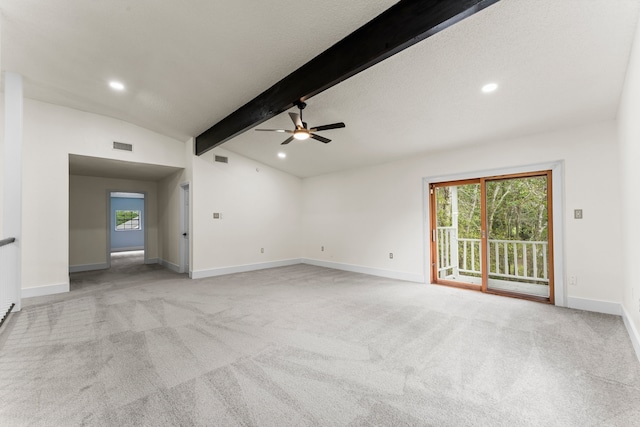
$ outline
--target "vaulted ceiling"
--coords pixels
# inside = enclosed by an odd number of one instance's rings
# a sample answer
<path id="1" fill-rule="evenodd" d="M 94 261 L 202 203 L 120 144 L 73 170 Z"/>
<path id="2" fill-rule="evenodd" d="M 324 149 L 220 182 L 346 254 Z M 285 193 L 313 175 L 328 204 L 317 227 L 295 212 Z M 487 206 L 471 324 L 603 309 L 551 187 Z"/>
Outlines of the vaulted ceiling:
<path id="1" fill-rule="evenodd" d="M 334 141 L 327 145 L 312 141 L 279 146 L 284 134 L 247 131 L 222 147 L 302 177 L 378 163 L 413 155 L 615 118 L 640 8 L 640 0 L 502 0 L 495 5 L 308 100 L 304 119 L 312 125 L 344 121 L 348 127 L 323 133 Z M 395 0 L 314 1 L 308 0 L 277 0 L 262 2 L 245 0 L 193 1 L 79 1 L 1 0 L 1 69 L 21 73 L 25 79 L 25 97 L 119 118 L 183 141 L 202 132 L 395 3 Z M 290 117 L 283 113 L 259 126 L 272 128 L 291 127 Z M 122 81 L 127 87 L 123 93 L 112 92 L 107 85 L 113 79 Z M 479 88 L 489 82 L 499 83 L 498 91 L 484 95 Z M 278 151 L 286 151 L 287 159 L 277 158 Z"/>

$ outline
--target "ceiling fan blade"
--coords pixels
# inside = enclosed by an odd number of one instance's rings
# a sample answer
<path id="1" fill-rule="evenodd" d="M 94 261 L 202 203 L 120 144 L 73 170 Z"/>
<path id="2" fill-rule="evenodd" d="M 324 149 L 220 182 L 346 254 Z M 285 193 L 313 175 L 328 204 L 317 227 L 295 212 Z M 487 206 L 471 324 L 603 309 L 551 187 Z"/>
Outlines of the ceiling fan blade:
<path id="1" fill-rule="evenodd" d="M 326 130 L 341 128 L 345 128 L 346 126 L 343 122 L 338 123 L 331 124 L 319 126 L 308 130 L 311 132 L 314 132 Z"/>
<path id="2" fill-rule="evenodd" d="M 303 123 L 302 122 L 299 114 L 290 112 L 289 114 L 293 122 L 296 126 L 297 127 L 301 128 L 303 127 Z"/>
<path id="3" fill-rule="evenodd" d="M 314 139 L 322 142 L 326 144 L 327 143 L 331 142 L 331 140 L 327 138 L 318 135 L 312 134 L 310 134 L 310 137 Z"/>
<path id="4" fill-rule="evenodd" d="M 281 143 L 281 145 L 285 145 L 290 143 L 290 142 L 294 140 L 294 136 L 288 138 L 288 139 Z"/>
<path id="5" fill-rule="evenodd" d="M 284 133 L 293 133 L 293 131 L 292 130 L 276 129 L 254 129 L 257 131 L 268 131 Z"/>

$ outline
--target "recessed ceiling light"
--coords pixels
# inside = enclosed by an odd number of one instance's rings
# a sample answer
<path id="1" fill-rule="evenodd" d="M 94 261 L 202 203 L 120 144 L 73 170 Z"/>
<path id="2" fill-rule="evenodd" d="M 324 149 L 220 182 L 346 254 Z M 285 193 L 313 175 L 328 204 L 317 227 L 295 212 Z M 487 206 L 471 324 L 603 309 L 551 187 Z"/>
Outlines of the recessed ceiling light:
<path id="1" fill-rule="evenodd" d="M 278 155 L 279 158 L 283 159 L 287 157 L 286 153 L 282 152 L 279 152 Z"/>
<path id="2" fill-rule="evenodd" d="M 493 92 L 498 88 L 498 84 L 496 83 L 487 83 L 489 84 L 485 84 L 482 88 L 482 92 L 485 93 L 489 93 Z"/>
<path id="3" fill-rule="evenodd" d="M 123 91 L 125 88 L 124 84 L 120 82 L 116 81 L 110 81 L 109 84 L 109 86 L 113 89 L 117 91 Z"/>

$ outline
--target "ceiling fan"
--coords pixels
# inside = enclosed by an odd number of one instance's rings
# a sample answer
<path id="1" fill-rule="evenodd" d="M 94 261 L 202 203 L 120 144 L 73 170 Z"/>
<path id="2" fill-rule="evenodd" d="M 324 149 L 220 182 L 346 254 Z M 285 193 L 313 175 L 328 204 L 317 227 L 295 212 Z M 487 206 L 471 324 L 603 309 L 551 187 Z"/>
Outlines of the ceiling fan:
<path id="1" fill-rule="evenodd" d="M 282 146 L 288 144 L 295 139 L 300 140 L 305 140 L 311 138 L 326 143 L 332 142 L 330 139 L 315 134 L 315 132 L 340 128 L 344 128 L 345 124 L 342 122 L 308 128 L 307 123 L 302 121 L 302 110 L 306 107 L 306 103 L 299 101 L 294 104 L 299 108 L 300 113 L 289 113 L 290 116 L 295 126 L 295 130 L 273 129 L 254 129 L 257 131 L 269 131 L 293 134 L 288 139 L 281 143 Z"/>

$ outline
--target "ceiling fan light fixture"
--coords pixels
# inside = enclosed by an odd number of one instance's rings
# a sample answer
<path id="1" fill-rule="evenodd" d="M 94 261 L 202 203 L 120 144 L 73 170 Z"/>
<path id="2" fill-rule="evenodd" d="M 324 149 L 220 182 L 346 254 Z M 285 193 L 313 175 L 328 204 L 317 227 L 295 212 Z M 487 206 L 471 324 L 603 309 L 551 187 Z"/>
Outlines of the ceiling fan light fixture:
<path id="1" fill-rule="evenodd" d="M 311 137 L 308 131 L 304 130 L 297 130 L 295 131 L 294 132 L 293 137 L 298 140 L 305 140 Z"/>
<path id="2" fill-rule="evenodd" d="M 345 124 L 342 122 L 313 127 L 309 127 L 302 119 L 302 110 L 305 108 L 306 104 L 302 102 L 296 104 L 300 111 L 300 113 L 289 112 L 289 115 L 295 127 L 293 130 L 277 129 L 254 129 L 257 131 L 266 131 L 286 133 L 292 135 L 279 145 L 287 145 L 295 140 L 303 141 L 311 138 L 326 144 L 332 140 L 316 134 L 315 132 L 335 129 L 344 128 Z"/>

